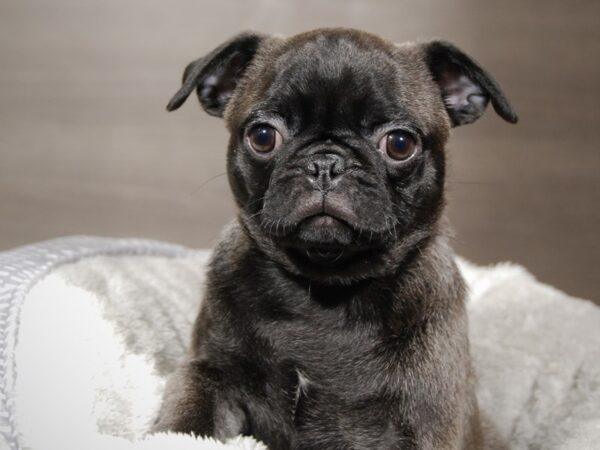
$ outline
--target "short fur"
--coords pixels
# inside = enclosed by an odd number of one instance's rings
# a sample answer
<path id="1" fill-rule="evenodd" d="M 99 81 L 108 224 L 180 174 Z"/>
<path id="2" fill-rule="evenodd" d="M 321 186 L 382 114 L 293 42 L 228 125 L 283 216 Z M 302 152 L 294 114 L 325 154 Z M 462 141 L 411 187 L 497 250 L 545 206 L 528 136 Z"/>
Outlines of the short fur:
<path id="1" fill-rule="evenodd" d="M 451 44 L 439 41 L 396 45 L 368 33 L 344 29 L 320 29 L 285 39 L 244 32 L 187 67 L 182 87 L 169 104 L 168 110 L 177 109 L 195 89 L 206 112 L 223 117 L 231 134 L 227 162 L 229 179 L 240 214 L 215 249 L 202 306 L 195 325 L 189 356 L 169 381 L 154 431 L 180 431 L 225 439 L 240 434 L 253 435 L 272 449 L 484 449 L 482 430 L 474 393 L 465 308 L 465 289 L 446 236 L 443 216 L 445 161 L 444 147 L 451 127 L 472 122 L 482 114 L 489 100 L 501 116 L 512 123 L 518 119 L 496 82 L 478 64 Z M 377 146 L 382 135 L 398 128 L 413 134 L 420 150 L 405 162 L 391 161 Z M 252 151 L 246 138 L 249 128 L 266 123 L 280 130 L 284 144 L 267 156 Z"/>

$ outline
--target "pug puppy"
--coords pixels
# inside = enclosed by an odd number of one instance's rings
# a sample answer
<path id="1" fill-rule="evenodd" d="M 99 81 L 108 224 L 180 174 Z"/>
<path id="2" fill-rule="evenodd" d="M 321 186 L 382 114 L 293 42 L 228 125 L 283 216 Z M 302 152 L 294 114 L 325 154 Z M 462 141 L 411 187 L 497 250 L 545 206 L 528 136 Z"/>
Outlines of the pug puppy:
<path id="1" fill-rule="evenodd" d="M 518 118 L 496 81 L 478 63 L 450 43 L 441 41 L 395 44 L 374 35 L 350 29 L 321 29 L 286 38 L 247 32 L 236 36 L 185 68 L 183 85 L 168 104 L 168 111 L 178 109 L 194 89 L 205 112 L 223 118 L 230 133 L 226 169 L 239 213 L 214 251 L 208 272 L 204 298 L 195 324 L 189 354 L 169 380 L 154 431 L 177 431 L 225 440 L 238 435 L 252 435 L 272 449 L 487 449 L 475 397 L 465 307 L 465 287 L 449 245 L 444 218 L 445 145 L 452 127 L 471 123 L 481 116 L 489 101 L 501 118 L 514 124 Z"/>

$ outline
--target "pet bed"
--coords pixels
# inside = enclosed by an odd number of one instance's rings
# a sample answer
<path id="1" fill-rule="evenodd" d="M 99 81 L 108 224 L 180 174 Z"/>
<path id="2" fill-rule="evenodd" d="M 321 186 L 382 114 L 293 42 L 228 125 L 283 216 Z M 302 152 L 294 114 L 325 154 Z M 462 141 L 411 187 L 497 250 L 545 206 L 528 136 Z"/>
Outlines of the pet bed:
<path id="1" fill-rule="evenodd" d="M 0 253 L 0 448 L 41 450 L 172 449 L 236 449 L 259 450 L 266 447 L 246 436 L 224 443 L 178 434 L 146 435 L 158 409 L 165 378 L 183 356 L 199 304 L 204 268 L 210 253 L 153 241 L 112 239 L 92 237 L 73 237 L 54 240 Z M 478 376 L 478 396 L 481 407 L 513 449 L 600 449 L 600 309 L 588 301 L 576 299 L 538 281 L 523 268 L 509 263 L 482 268 L 461 260 L 459 264 L 470 288 L 469 313 L 472 353 Z"/>

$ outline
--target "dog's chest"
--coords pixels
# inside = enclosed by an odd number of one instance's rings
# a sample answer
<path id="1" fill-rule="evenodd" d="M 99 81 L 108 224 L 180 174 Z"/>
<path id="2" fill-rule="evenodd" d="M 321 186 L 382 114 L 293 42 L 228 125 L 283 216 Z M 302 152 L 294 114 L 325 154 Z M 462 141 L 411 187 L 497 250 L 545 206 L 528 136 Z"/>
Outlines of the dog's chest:
<path id="1" fill-rule="evenodd" d="M 269 325 L 261 334 L 267 339 L 270 351 L 269 360 L 277 371 L 294 371 L 293 376 L 288 375 L 287 380 L 292 379 L 296 385 L 297 395 L 322 390 L 332 395 L 339 395 L 347 399 L 376 395 L 384 386 L 390 376 L 399 369 L 399 362 L 394 356 L 396 349 L 390 344 L 389 333 L 384 330 L 383 324 L 365 323 L 349 319 L 344 312 L 330 310 L 298 319 Z M 386 391 L 391 386 L 385 385 Z"/>
<path id="2" fill-rule="evenodd" d="M 382 364 L 381 353 L 387 346 L 386 341 L 389 334 L 382 323 L 360 321 L 349 317 L 344 310 L 330 309 L 332 310 L 320 310 L 299 316 L 290 320 L 270 322 L 259 327 L 259 333 L 266 342 L 270 351 L 269 358 L 286 365 L 292 364 L 312 379 L 333 380 L 341 376 L 360 377 L 368 370 L 376 370 L 378 365 Z"/>
<path id="3" fill-rule="evenodd" d="M 277 372 L 293 371 L 293 375 L 287 377 L 295 380 L 305 393 L 322 388 L 347 398 L 375 395 L 383 389 L 390 391 L 390 379 L 397 379 L 401 364 L 403 349 L 406 345 L 396 338 L 406 330 L 398 330 L 399 324 L 390 308 L 378 307 L 370 296 L 356 297 L 334 304 L 319 304 L 304 297 L 298 300 L 293 312 L 278 319 L 260 320 L 256 328 L 257 336 L 261 341 L 261 348 L 267 349 L 265 366 L 270 366 Z M 379 304 L 389 304 L 393 299 L 386 299 Z"/>
<path id="4" fill-rule="evenodd" d="M 364 447 L 352 448 L 394 448 L 391 443 L 397 444 L 400 435 L 405 435 L 407 430 L 402 430 L 397 419 L 402 416 L 402 393 L 398 382 L 400 369 L 399 359 L 389 357 L 389 352 L 380 330 L 321 316 L 318 320 L 291 322 L 270 331 L 270 344 L 273 352 L 270 356 L 269 393 L 271 397 L 264 400 L 273 405 L 286 405 L 281 413 L 287 416 L 292 430 L 291 434 L 303 448 L 314 448 L 307 444 L 318 437 L 321 443 L 330 442 L 338 446 L 345 441 L 353 444 L 364 443 Z"/>

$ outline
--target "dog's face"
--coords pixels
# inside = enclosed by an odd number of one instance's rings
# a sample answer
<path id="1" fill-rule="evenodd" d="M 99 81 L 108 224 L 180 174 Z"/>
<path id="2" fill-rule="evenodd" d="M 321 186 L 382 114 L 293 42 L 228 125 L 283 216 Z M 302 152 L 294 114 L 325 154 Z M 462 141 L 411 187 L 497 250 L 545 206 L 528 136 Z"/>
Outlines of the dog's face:
<path id="1" fill-rule="evenodd" d="M 369 34 L 352 30 L 332 29 L 311 31 L 288 39 L 245 33 L 230 40 L 205 57 L 191 63 L 185 71 L 183 86 L 170 102 L 168 110 L 177 109 L 195 88 L 206 112 L 224 117 L 231 134 L 228 157 L 228 175 L 244 227 L 263 252 L 292 272 L 325 283 L 346 283 L 392 272 L 408 254 L 434 233 L 443 209 L 445 145 L 450 127 L 476 121 L 491 99 L 497 113 L 510 122 L 518 120 L 495 81 L 472 60 L 450 44 L 437 41 L 421 44 L 396 45 Z"/>

